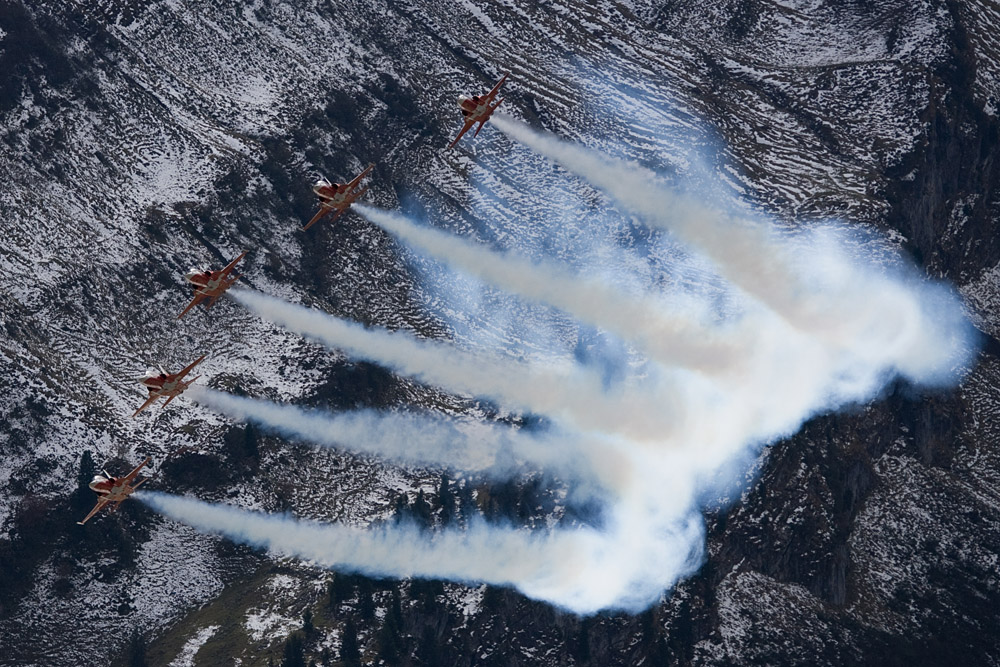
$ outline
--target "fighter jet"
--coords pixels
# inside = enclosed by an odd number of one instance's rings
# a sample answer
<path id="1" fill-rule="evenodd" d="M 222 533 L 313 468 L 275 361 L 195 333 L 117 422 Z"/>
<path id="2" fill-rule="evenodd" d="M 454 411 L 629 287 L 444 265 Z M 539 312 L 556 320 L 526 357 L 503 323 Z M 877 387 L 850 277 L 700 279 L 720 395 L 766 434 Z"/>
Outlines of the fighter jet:
<path id="1" fill-rule="evenodd" d="M 369 164 L 358 176 L 348 183 L 344 184 L 332 183 L 322 178 L 314 184 L 313 191 L 321 200 L 320 209 L 303 228 L 303 232 L 307 230 L 314 224 L 332 211 L 337 210 L 331 221 L 335 220 L 347 210 L 355 200 L 368 191 L 367 187 L 358 190 L 361 181 L 373 168 L 375 164 Z"/>
<path id="2" fill-rule="evenodd" d="M 158 399 L 162 397 L 167 397 L 164 407 L 175 398 L 182 393 L 200 376 L 196 376 L 185 382 L 183 378 L 199 363 L 207 356 L 203 355 L 176 374 L 168 374 L 160 367 L 158 372 L 154 370 L 149 371 L 138 381 L 145 386 L 149 393 L 149 398 L 132 414 L 133 418 L 151 405 Z"/>
<path id="3" fill-rule="evenodd" d="M 194 298 L 177 317 L 180 319 L 198 304 L 207 299 L 206 309 L 211 308 L 221 295 L 233 285 L 240 277 L 239 275 L 229 276 L 237 264 L 248 252 L 244 251 L 224 268 L 220 271 L 200 270 L 194 269 L 185 274 L 186 280 L 194 286 Z"/>
<path id="4" fill-rule="evenodd" d="M 144 478 L 133 484 L 133 482 L 142 468 L 148 464 L 151 460 L 148 456 L 142 463 L 124 477 L 112 477 L 105 470 L 103 475 L 95 475 L 89 486 L 99 497 L 96 505 L 85 518 L 77 523 L 83 525 L 103 508 L 110 505 L 109 511 L 116 511 L 121 502 L 128 498 L 138 487 L 151 478 Z"/>
<path id="5" fill-rule="evenodd" d="M 502 102 L 503 98 L 493 101 L 509 74 L 504 74 L 491 91 L 481 96 L 475 96 L 469 97 L 465 95 L 459 96 L 458 105 L 465 119 L 463 128 L 448 148 L 452 148 L 474 124 L 480 123 L 474 134 L 475 138 L 492 114 Z"/>

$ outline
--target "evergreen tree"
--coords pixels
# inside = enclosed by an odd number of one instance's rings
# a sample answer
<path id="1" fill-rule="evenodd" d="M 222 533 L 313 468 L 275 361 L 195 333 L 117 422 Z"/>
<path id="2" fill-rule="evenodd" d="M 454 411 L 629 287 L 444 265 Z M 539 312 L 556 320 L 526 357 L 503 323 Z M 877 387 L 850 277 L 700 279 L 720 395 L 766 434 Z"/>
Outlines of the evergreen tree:
<path id="1" fill-rule="evenodd" d="M 441 664 L 441 653 L 438 640 L 433 629 L 429 626 L 424 628 L 418 649 L 417 654 L 420 664 L 430 667 L 435 667 Z"/>
<path id="2" fill-rule="evenodd" d="M 311 608 L 307 607 L 303 614 L 303 624 L 302 628 L 304 633 L 308 636 L 312 635 L 315 629 L 313 623 L 313 616 Z"/>
<path id="3" fill-rule="evenodd" d="M 480 511 L 473 494 L 473 489 L 467 481 L 464 485 L 458 487 L 456 498 L 456 505 L 461 517 L 463 526 L 467 526 L 470 518 L 475 516 Z"/>
<path id="4" fill-rule="evenodd" d="M 400 638 L 397 630 L 393 630 L 387 622 L 380 631 L 378 638 L 379 648 L 379 656 L 386 665 L 396 665 L 399 661 L 401 651 Z"/>
<path id="5" fill-rule="evenodd" d="M 360 653 L 357 633 L 357 629 L 352 619 L 348 618 L 344 625 L 340 657 L 345 667 L 360 667 Z"/>
<path id="6" fill-rule="evenodd" d="M 441 509 L 441 522 L 443 526 L 449 525 L 454 521 L 456 514 L 456 502 L 455 495 L 451 487 L 451 483 L 447 473 L 442 473 L 438 491 L 438 504 Z"/>
<path id="7" fill-rule="evenodd" d="M 358 610 L 362 619 L 366 620 L 370 620 L 375 617 L 375 605 L 373 597 L 374 589 L 371 579 L 362 576 L 358 578 L 358 583 L 357 587 L 358 595 Z"/>
<path id="8" fill-rule="evenodd" d="M 93 503 L 93 495 L 88 486 L 96 472 L 96 465 L 89 450 L 85 450 L 81 456 L 80 467 L 77 478 L 77 488 L 74 493 L 73 500 L 79 510 Z"/>
<path id="9" fill-rule="evenodd" d="M 676 656 L 674 662 L 692 662 L 692 648 L 695 643 L 695 634 L 693 614 L 690 598 L 685 597 L 681 600 L 671 624 L 670 631 L 665 641 L 665 653 Z"/>
<path id="10" fill-rule="evenodd" d="M 516 512 L 517 516 L 521 523 L 527 523 L 533 514 L 538 503 L 538 493 L 540 489 L 540 480 L 537 477 L 524 484 L 518 490 L 518 494 Z"/>
<path id="11" fill-rule="evenodd" d="M 590 624 L 590 619 L 586 619 L 581 622 L 581 627 L 577 642 L 576 651 L 574 656 L 579 664 L 586 664 L 590 662 L 590 632 L 589 628 Z"/>
<path id="12" fill-rule="evenodd" d="M 517 517 L 520 493 L 515 482 L 510 479 L 490 489 L 490 500 L 488 516 L 492 519 L 506 519 L 512 521 Z"/>
<path id="13" fill-rule="evenodd" d="M 404 493 L 396 497 L 394 504 L 394 521 L 397 525 L 407 519 L 411 516 L 408 496 Z"/>
<path id="14" fill-rule="evenodd" d="M 333 580 L 328 586 L 329 606 L 332 610 L 339 604 L 353 597 L 354 589 L 354 584 L 353 577 L 347 574 L 336 573 Z"/>
<path id="15" fill-rule="evenodd" d="M 247 457 L 255 460 L 259 458 L 259 436 L 258 429 L 251 423 L 247 423 L 245 427 L 244 452 Z"/>
<path id="16" fill-rule="evenodd" d="M 228 457 L 242 466 L 249 467 L 255 466 L 259 461 L 258 430 L 253 424 L 248 423 L 241 427 L 231 427 L 224 436 L 223 441 Z"/>
<path id="17" fill-rule="evenodd" d="M 130 640 L 129 646 L 128 661 L 127 663 L 129 667 L 148 667 L 148 663 L 146 659 L 146 650 L 145 643 L 141 634 L 137 629 L 133 629 Z"/>
<path id="18" fill-rule="evenodd" d="M 135 564 L 136 556 L 139 548 L 135 537 L 131 531 L 124 530 L 119 526 L 115 526 L 112 533 L 108 536 L 109 540 L 108 544 L 114 547 L 116 552 L 115 559 L 115 565 L 119 568 L 123 570 L 130 568 Z"/>
<path id="19" fill-rule="evenodd" d="M 442 581 L 430 579 L 414 579 L 411 583 L 410 594 L 411 598 L 419 603 L 420 607 L 424 613 L 430 612 L 442 606 L 438 598 L 444 594 L 444 586 Z"/>
<path id="20" fill-rule="evenodd" d="M 643 646 L 643 653 L 646 659 L 646 663 L 654 667 L 666 667 L 669 663 L 669 654 L 666 643 L 662 637 L 663 628 L 657 624 L 654 608 L 650 608 L 640 616 L 640 623 Z"/>
<path id="21" fill-rule="evenodd" d="M 281 667 L 306 667 L 304 655 L 304 643 L 302 637 L 297 633 L 293 633 L 287 640 L 284 646 L 283 657 Z"/>
<path id="22" fill-rule="evenodd" d="M 400 655 L 403 649 L 401 634 L 402 615 L 399 591 L 394 588 L 383 626 L 379 634 L 380 657 L 386 665 L 394 665 L 398 663 Z"/>
<path id="23" fill-rule="evenodd" d="M 78 474 L 78 487 L 86 489 L 96 471 L 96 465 L 92 457 L 90 450 L 85 450 L 81 457 L 80 466 L 80 470 Z"/>
<path id="24" fill-rule="evenodd" d="M 652 645 L 656 638 L 656 627 L 654 614 L 652 608 L 640 614 L 640 627 L 643 642 L 647 644 Z"/>
<path id="25" fill-rule="evenodd" d="M 430 528 L 433 522 L 431 508 L 424 495 L 422 489 L 418 494 L 416 499 L 413 504 L 412 509 L 413 516 L 418 525 L 424 528 Z"/>
<path id="26" fill-rule="evenodd" d="M 392 621 L 398 629 L 402 627 L 402 619 L 401 598 L 399 589 L 394 587 L 391 594 L 390 603 L 387 610 L 387 621 Z"/>
<path id="27" fill-rule="evenodd" d="M 494 611 L 498 610 L 503 600 L 503 588 L 487 584 L 484 593 L 482 601 L 483 608 L 489 611 Z"/>
<path id="28" fill-rule="evenodd" d="M 670 658 L 670 654 L 665 641 L 661 639 L 655 639 L 648 653 L 649 660 L 648 663 L 651 667 L 668 667 L 671 663 Z"/>

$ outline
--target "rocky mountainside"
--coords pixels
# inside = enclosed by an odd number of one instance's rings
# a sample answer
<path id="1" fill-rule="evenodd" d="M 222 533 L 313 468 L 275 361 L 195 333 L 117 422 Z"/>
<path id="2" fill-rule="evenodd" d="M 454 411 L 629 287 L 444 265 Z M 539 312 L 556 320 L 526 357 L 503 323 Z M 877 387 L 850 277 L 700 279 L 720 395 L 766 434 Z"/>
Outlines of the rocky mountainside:
<path id="1" fill-rule="evenodd" d="M 1000 237 L 996 234 L 1000 12 L 982 0 L 652 0 L 648 2 L 367 0 L 363 2 L 18 2 L 0 2 L 0 364 L 0 665 L 140 664 L 295 664 L 299 653 L 319 664 L 480 665 L 843 664 L 1000 664 L 1000 482 L 997 445 L 1000 436 Z M 299 232 L 316 206 L 309 186 L 318 173 L 345 179 L 375 161 L 370 202 L 427 217 L 443 228 L 535 257 L 557 247 L 566 263 L 586 264 L 584 249 L 572 244 L 583 224 L 595 224 L 631 251 L 647 241 L 610 202 L 487 126 L 477 139 L 443 150 L 459 127 L 455 96 L 484 88 L 509 71 L 504 110 L 532 125 L 668 173 L 694 173 L 702 150 L 713 155 L 712 172 L 742 198 L 793 226 L 835 217 L 886 235 L 930 275 L 954 282 L 983 338 L 983 350 L 958 389 L 929 392 L 899 382 L 870 404 L 813 419 L 798 433 L 765 449 L 732 499 L 709 509 L 706 563 L 643 615 L 612 613 L 582 618 L 502 588 L 417 580 L 371 580 L 270 556 L 165 520 L 136 501 L 81 528 L 74 523 L 94 502 L 85 485 L 96 465 L 114 472 L 152 455 L 158 488 L 251 508 L 359 524 L 407 513 L 431 527 L 476 514 L 533 525 L 565 510 L 545 479 L 535 475 L 500 484 L 312 448 L 234 422 L 181 397 L 166 410 L 130 417 L 142 397 L 134 378 L 153 363 L 178 368 L 205 352 L 204 375 L 212 388 L 333 409 L 430 405 L 451 413 L 509 420 L 501 406 L 432 388 L 338 354 L 261 320 L 231 300 L 176 321 L 188 293 L 180 276 L 190 265 L 221 265 L 245 249 L 248 286 L 356 321 L 530 355 L 536 345 L 517 324 L 527 315 L 505 297 L 434 269 L 355 214 Z M 561 340 L 583 335 L 557 319 L 544 334 Z"/>

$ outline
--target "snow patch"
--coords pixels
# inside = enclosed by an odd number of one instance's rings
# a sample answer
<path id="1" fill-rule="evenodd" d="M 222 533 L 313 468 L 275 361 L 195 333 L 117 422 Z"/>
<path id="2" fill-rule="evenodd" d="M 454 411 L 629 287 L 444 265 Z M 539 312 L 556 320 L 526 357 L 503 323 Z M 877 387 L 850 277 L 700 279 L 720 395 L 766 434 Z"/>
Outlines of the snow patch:
<path id="1" fill-rule="evenodd" d="M 195 663 L 194 658 L 200 649 L 216 632 L 220 626 L 216 625 L 212 625 L 200 630 L 190 639 L 185 643 L 177 657 L 169 663 L 169 667 L 195 667 Z"/>

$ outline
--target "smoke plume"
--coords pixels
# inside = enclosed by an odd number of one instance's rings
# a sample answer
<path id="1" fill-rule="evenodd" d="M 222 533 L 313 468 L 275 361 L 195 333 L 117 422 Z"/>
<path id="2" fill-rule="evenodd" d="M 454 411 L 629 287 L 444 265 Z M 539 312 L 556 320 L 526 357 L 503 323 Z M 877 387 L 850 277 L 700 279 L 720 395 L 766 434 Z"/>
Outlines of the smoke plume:
<path id="1" fill-rule="evenodd" d="M 647 392 L 620 390 L 613 394 L 606 393 L 601 379 L 596 373 L 572 364 L 554 362 L 545 367 L 469 352 L 447 343 L 420 338 L 408 332 L 369 328 L 328 314 L 245 289 L 232 289 L 231 293 L 235 299 L 264 318 L 300 334 L 314 338 L 332 348 L 345 350 L 354 356 L 377 363 L 430 384 L 498 401 L 504 405 L 525 411 L 546 414 L 582 429 L 613 433 L 627 432 L 629 436 L 648 440 L 658 438 L 671 424 L 670 412 Z"/>
<path id="2" fill-rule="evenodd" d="M 716 331 L 706 326 L 704 313 L 692 312 L 695 304 L 679 302 L 669 304 L 650 295 L 632 295 L 597 279 L 574 275 L 545 261 L 533 261 L 510 254 L 498 253 L 431 228 L 420 227 L 401 215 L 364 205 L 359 205 L 354 208 L 369 220 L 408 244 L 446 263 L 519 296 L 539 301 L 561 309 L 583 321 L 613 333 L 638 345 L 655 359 L 663 364 L 709 372 L 732 368 L 745 351 L 745 345 L 739 343 L 752 335 L 751 330 Z"/>
<path id="3" fill-rule="evenodd" d="M 678 315 L 659 306 L 692 296 L 649 291 L 623 295 L 591 278 L 574 279 L 553 264 L 489 252 L 366 206 L 360 209 L 370 219 L 434 256 L 525 298 L 550 303 L 647 351 L 654 362 L 617 361 L 621 381 L 605 383 L 592 368 L 565 360 L 529 363 L 399 332 L 369 328 L 251 291 L 232 290 L 236 299 L 265 318 L 338 349 L 444 388 L 494 399 L 510 407 L 552 417 L 561 427 L 557 434 L 516 435 L 488 428 L 475 437 L 434 418 L 375 414 L 318 415 L 200 391 L 197 398 L 235 417 L 255 419 L 289 435 L 333 446 L 350 440 L 355 450 L 413 463 L 440 464 L 450 458 L 464 469 L 481 470 L 494 464 L 501 450 L 540 468 L 580 472 L 573 483 L 592 488 L 601 505 L 597 525 L 532 531 L 474 521 L 464 530 L 448 528 L 430 534 L 405 525 L 353 526 L 327 525 L 147 492 L 139 497 L 157 511 L 202 530 L 329 566 L 380 576 L 418 576 L 515 586 L 525 594 L 584 614 L 607 608 L 641 610 L 699 564 L 703 550 L 702 498 L 737 482 L 762 445 L 795 432 L 810 416 L 874 398 L 896 376 L 931 385 L 955 382 L 976 346 L 958 300 L 948 288 L 933 284 L 899 262 L 878 263 L 863 253 L 846 251 L 854 239 L 846 228 L 828 225 L 783 235 L 772 220 L 672 189 L 649 170 L 533 130 L 507 117 L 493 123 L 507 135 L 603 192 L 650 227 L 669 232 L 697 256 L 708 259 L 742 302 L 732 315 L 706 319 L 697 308 Z"/>
<path id="4" fill-rule="evenodd" d="M 134 496 L 158 512 L 204 532 L 216 534 L 279 554 L 307 559 L 324 566 L 376 576 L 439 578 L 443 576 L 456 581 L 516 586 L 529 596 L 588 614 L 610 606 L 637 606 L 648 603 L 645 592 L 631 593 L 627 583 L 654 576 L 661 587 L 670 586 L 675 579 L 664 580 L 663 573 L 688 573 L 699 563 L 700 551 L 687 548 L 700 543 L 704 532 L 698 520 L 658 527 L 673 532 L 673 539 L 663 541 L 662 545 L 680 545 L 634 557 L 635 536 L 621 535 L 617 544 L 600 531 L 586 528 L 539 533 L 475 522 L 464 530 L 445 529 L 431 536 L 411 525 L 387 525 L 359 527 L 296 520 L 289 516 L 263 514 L 152 491 L 139 491 Z M 658 572 L 647 571 L 647 566 L 654 557 L 658 562 Z M 597 551 L 605 555 L 601 563 L 589 557 Z"/>
<path id="5" fill-rule="evenodd" d="M 665 229 L 712 261 L 724 277 L 797 328 L 848 354 L 866 354 L 864 348 L 876 338 L 887 363 L 917 382 L 933 382 L 945 376 L 954 378 L 954 369 L 965 361 L 960 339 L 967 336 L 961 311 L 949 290 L 926 287 L 912 289 L 917 280 L 887 280 L 879 270 L 844 256 L 844 232 L 828 226 L 808 236 L 805 240 L 783 241 L 776 233 L 776 228 L 759 219 L 704 205 L 694 197 L 667 186 L 654 173 L 638 165 L 613 159 L 587 148 L 533 130 L 510 117 L 498 116 L 494 124 L 510 137 L 541 154 L 603 192 L 650 225 Z"/>
<path id="6" fill-rule="evenodd" d="M 427 466 L 482 474 L 492 479 L 505 480 L 521 474 L 543 471 L 560 476 L 568 480 L 614 488 L 620 484 L 624 472 L 616 461 L 613 445 L 594 437 L 550 432 L 528 432 L 511 426 L 448 418 L 428 413 L 420 414 L 363 410 L 335 413 L 257 399 L 236 396 L 195 384 L 187 393 L 196 402 L 237 420 L 248 421 L 287 437 L 330 448 L 381 458 L 404 465 Z M 597 468 L 586 465 L 590 460 L 602 462 Z"/>

